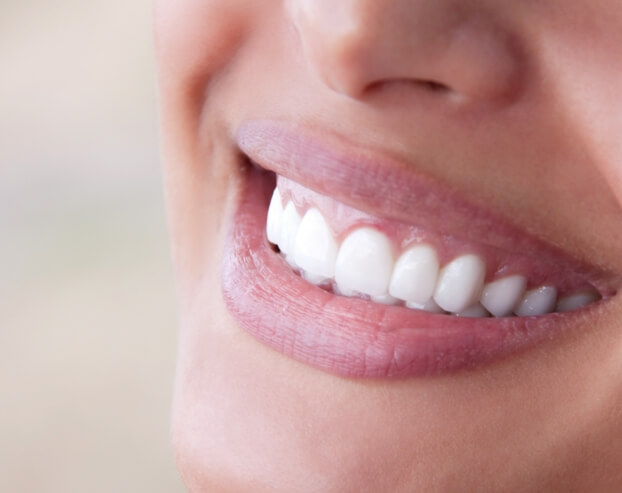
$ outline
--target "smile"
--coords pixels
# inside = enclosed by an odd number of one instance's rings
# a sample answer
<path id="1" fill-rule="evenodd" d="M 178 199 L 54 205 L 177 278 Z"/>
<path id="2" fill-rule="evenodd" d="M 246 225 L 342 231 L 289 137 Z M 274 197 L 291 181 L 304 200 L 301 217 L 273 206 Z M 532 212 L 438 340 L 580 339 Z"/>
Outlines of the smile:
<path id="1" fill-rule="evenodd" d="M 585 316 L 597 316 L 616 291 L 613 277 L 567 258 L 563 253 L 514 228 L 510 223 L 474 206 L 429 179 L 417 175 L 405 164 L 356 151 L 337 142 L 329 144 L 271 122 L 248 122 L 238 132 L 238 146 L 255 166 L 247 168 L 240 203 L 230 234 L 223 265 L 223 292 L 228 308 L 243 328 L 271 347 L 302 362 L 342 376 L 357 377 L 398 377 L 433 375 L 479 366 L 513 354 L 572 329 Z"/>

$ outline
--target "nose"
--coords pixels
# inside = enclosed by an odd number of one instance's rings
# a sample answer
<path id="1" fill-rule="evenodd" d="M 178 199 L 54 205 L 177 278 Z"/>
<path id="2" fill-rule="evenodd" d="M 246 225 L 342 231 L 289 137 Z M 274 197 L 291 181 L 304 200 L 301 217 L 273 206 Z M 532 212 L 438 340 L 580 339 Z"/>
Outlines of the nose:
<path id="1" fill-rule="evenodd" d="M 407 84 L 417 89 L 456 96 L 464 100 L 485 100 L 507 97 L 516 92 L 520 79 L 520 56 L 514 45 L 509 31 L 489 12 L 477 7 L 478 2 L 459 2 L 444 0 L 289 0 L 288 10 L 300 37 L 305 55 L 313 70 L 324 83 L 333 90 L 353 98 L 361 98 L 375 89 L 396 83 Z"/>

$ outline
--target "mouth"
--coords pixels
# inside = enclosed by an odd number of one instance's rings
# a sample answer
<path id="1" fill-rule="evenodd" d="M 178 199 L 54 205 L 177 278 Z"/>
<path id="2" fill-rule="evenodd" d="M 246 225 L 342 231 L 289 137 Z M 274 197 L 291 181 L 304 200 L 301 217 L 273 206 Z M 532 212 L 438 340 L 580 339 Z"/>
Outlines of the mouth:
<path id="1" fill-rule="evenodd" d="M 252 121 L 242 124 L 236 138 L 247 163 L 238 209 L 229 233 L 222 274 L 223 295 L 228 308 L 241 326 L 262 342 L 295 360 L 341 376 L 377 378 L 416 377 L 441 374 L 481 366 L 553 339 L 596 316 L 616 293 L 616 277 L 576 260 L 513 226 L 510 221 L 471 203 L 451 189 L 417 173 L 410 164 L 366 151 L 325 135 L 319 136 L 274 122 Z"/>

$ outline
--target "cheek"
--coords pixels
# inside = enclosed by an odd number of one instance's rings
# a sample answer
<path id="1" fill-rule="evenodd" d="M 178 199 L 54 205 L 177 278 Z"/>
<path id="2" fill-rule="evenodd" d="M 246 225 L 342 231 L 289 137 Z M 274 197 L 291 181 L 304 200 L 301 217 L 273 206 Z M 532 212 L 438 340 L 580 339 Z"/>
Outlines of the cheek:
<path id="1" fill-rule="evenodd" d="M 622 201 L 622 107 L 619 94 L 622 87 L 622 48 L 609 61 L 586 69 L 590 65 L 586 62 L 582 76 L 575 81 L 575 91 L 569 90 L 567 94 L 575 94 L 575 97 L 569 96 L 574 101 L 567 108 L 574 113 L 575 119 L 583 124 L 580 130 L 585 137 L 585 143 L 596 166 L 617 198 L 618 212 Z"/>
<path id="2" fill-rule="evenodd" d="M 160 95 L 160 111 L 162 146 L 164 158 L 164 173 L 172 246 L 182 298 L 195 287 L 209 257 L 227 199 L 225 191 L 229 190 L 227 169 L 231 169 L 231 151 L 215 144 L 224 141 L 221 135 L 215 135 L 214 123 L 205 119 L 206 105 L 211 100 L 212 82 L 234 58 L 236 51 L 248 36 L 247 28 L 252 20 L 247 3 L 241 0 L 159 0 L 155 4 L 154 23 Z"/>
<path id="3" fill-rule="evenodd" d="M 249 22 L 248 7 L 243 0 L 158 0 L 155 7 L 155 31 L 156 49 L 162 75 L 160 83 L 176 82 L 203 88 L 211 75 L 217 71 L 232 56 L 244 37 L 245 28 Z"/>
<path id="4" fill-rule="evenodd" d="M 205 103 L 210 99 L 212 81 L 234 57 L 236 51 L 249 35 L 247 28 L 250 24 L 248 9 L 244 10 L 242 0 L 157 0 L 154 13 L 154 30 L 160 94 L 160 107 L 166 165 L 175 160 L 177 166 L 180 161 L 179 151 L 186 151 L 197 146 Z"/>
<path id="5" fill-rule="evenodd" d="M 608 182 L 617 199 L 618 205 L 622 203 L 622 138 L 622 105 L 619 97 L 622 79 L 622 15 L 615 9 L 603 10 L 598 3 L 580 5 L 578 1 L 574 6 L 570 2 L 568 11 L 558 26 L 552 25 L 543 30 L 546 37 L 541 37 L 539 50 L 544 74 L 550 84 L 551 98 L 556 101 L 559 110 L 558 125 L 564 124 L 571 138 L 586 151 L 589 162 Z M 588 189 L 585 183 L 581 183 L 583 189 Z"/>

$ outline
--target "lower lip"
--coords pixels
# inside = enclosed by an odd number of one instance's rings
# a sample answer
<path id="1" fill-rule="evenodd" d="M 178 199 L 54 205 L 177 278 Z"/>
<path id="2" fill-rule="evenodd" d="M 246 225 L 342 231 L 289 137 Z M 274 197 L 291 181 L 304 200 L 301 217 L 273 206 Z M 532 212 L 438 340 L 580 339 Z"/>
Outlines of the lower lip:
<path id="1" fill-rule="evenodd" d="M 264 233 L 268 200 L 274 183 L 266 173 L 251 169 L 227 239 L 222 272 L 223 293 L 228 309 L 242 327 L 265 344 L 293 359 L 340 376 L 374 378 L 418 377 L 448 373 L 484 365 L 520 352 L 562 332 L 578 318 L 577 312 L 533 317 L 473 319 L 431 314 L 400 307 L 383 305 L 360 299 L 335 295 L 304 281 L 269 246 Z M 589 309 L 578 311 L 583 318 Z"/>

